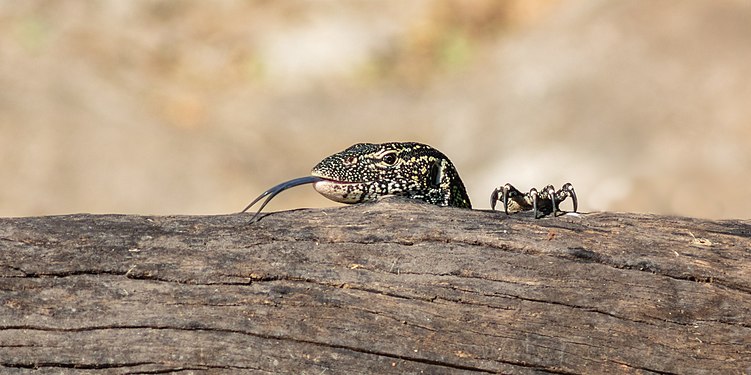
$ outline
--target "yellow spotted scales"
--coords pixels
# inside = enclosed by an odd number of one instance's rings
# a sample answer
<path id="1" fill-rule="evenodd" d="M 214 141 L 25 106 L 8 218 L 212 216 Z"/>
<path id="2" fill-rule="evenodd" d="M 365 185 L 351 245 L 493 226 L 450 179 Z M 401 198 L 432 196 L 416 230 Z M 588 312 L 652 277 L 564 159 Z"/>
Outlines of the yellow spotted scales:
<path id="1" fill-rule="evenodd" d="M 344 203 L 358 203 L 376 200 L 381 197 L 390 195 L 403 196 L 424 201 L 441 206 L 452 206 L 466 208 L 471 208 L 471 204 L 463 183 L 454 166 L 444 154 L 429 146 L 418 143 L 399 143 L 393 142 L 380 144 L 362 143 L 354 145 L 343 151 L 323 159 L 312 171 L 312 176 L 323 178 L 313 186 L 319 193 L 332 200 Z"/>

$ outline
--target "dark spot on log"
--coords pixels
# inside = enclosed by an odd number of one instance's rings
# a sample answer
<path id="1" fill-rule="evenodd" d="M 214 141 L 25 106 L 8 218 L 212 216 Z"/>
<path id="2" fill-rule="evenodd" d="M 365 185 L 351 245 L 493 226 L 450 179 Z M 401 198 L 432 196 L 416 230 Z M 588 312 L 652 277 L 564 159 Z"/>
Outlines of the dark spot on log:
<path id="1" fill-rule="evenodd" d="M 374 243 L 379 243 L 384 242 L 386 241 L 386 237 L 382 235 L 372 234 L 367 234 L 362 237 L 362 241 L 361 243 L 369 244 Z"/>
<path id="2" fill-rule="evenodd" d="M 736 236 L 744 238 L 751 238 L 751 225 L 737 222 L 728 222 L 722 229 L 721 231 L 707 231 L 713 233 L 726 234 L 730 234 Z"/>
<path id="3" fill-rule="evenodd" d="M 580 261 L 587 262 L 593 262 L 598 263 L 602 262 L 602 256 L 594 251 L 586 249 L 582 247 L 574 247 L 572 248 L 568 248 L 568 254 L 575 259 Z"/>
<path id="4" fill-rule="evenodd" d="M 642 260 L 631 263 L 631 262 L 625 264 L 624 269 L 632 269 L 636 270 L 649 272 L 654 273 L 659 273 L 660 267 L 655 263 L 651 261 L 647 260 Z"/>
<path id="5" fill-rule="evenodd" d="M 282 296 L 290 293 L 293 289 L 288 286 L 284 285 L 274 285 L 270 290 L 272 294 L 276 294 Z"/>

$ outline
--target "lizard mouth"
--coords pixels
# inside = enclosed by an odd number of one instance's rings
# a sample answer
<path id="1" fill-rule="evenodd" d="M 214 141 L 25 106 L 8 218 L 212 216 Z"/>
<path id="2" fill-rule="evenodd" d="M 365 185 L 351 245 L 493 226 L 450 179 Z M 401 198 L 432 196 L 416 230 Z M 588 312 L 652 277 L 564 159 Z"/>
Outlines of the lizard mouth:
<path id="1" fill-rule="evenodd" d="M 355 203 L 359 203 L 364 201 L 368 191 L 368 183 L 364 182 L 346 182 L 319 177 L 319 180 L 314 183 L 314 189 L 320 194 L 329 199 L 337 202 L 350 204 Z"/>
<path id="2" fill-rule="evenodd" d="M 337 202 L 346 203 L 357 203 L 361 202 L 365 199 L 369 184 L 367 183 L 357 183 L 343 182 L 315 175 L 298 178 L 281 183 L 267 190 L 255 199 L 242 210 L 241 213 L 245 212 L 262 199 L 266 198 L 261 206 L 251 220 L 252 223 L 255 220 L 266 205 L 277 195 L 283 191 L 299 185 L 312 183 L 316 191 L 327 198 Z"/>

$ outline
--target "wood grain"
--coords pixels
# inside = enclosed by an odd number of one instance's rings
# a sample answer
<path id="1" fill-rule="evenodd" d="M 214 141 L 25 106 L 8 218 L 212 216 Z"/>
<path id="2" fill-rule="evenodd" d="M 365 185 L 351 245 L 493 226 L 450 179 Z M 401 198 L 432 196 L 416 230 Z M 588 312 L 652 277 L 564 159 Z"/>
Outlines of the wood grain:
<path id="1" fill-rule="evenodd" d="M 385 373 L 568 373 L 751 374 L 751 221 L 720 221 L 626 213 L 594 213 L 536 220 L 527 214 L 508 216 L 498 212 L 445 208 L 399 199 L 386 199 L 377 203 L 318 210 L 299 210 L 274 213 L 249 226 L 249 215 L 177 216 L 75 215 L 0 219 L 0 371 L 11 373 L 35 369 L 45 372 L 161 373 L 175 371 L 223 373 L 237 372 L 318 374 Z"/>

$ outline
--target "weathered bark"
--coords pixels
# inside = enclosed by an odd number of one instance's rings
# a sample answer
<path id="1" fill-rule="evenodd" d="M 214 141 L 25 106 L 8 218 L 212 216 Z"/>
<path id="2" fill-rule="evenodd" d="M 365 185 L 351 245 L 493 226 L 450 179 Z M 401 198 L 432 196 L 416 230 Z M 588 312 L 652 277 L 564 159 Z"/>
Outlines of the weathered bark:
<path id="1" fill-rule="evenodd" d="M 597 213 L 536 220 L 529 215 L 446 208 L 391 199 L 375 203 L 320 210 L 298 210 L 273 214 L 247 226 L 249 215 L 148 217 L 115 215 L 80 215 L 0 219 L 0 369 L 3 373 L 24 372 L 32 368 L 50 372 L 154 373 L 183 370 L 226 372 L 349 373 L 614 373 L 739 374 L 751 371 L 751 221 L 713 221 L 679 217 L 610 213 Z"/>

